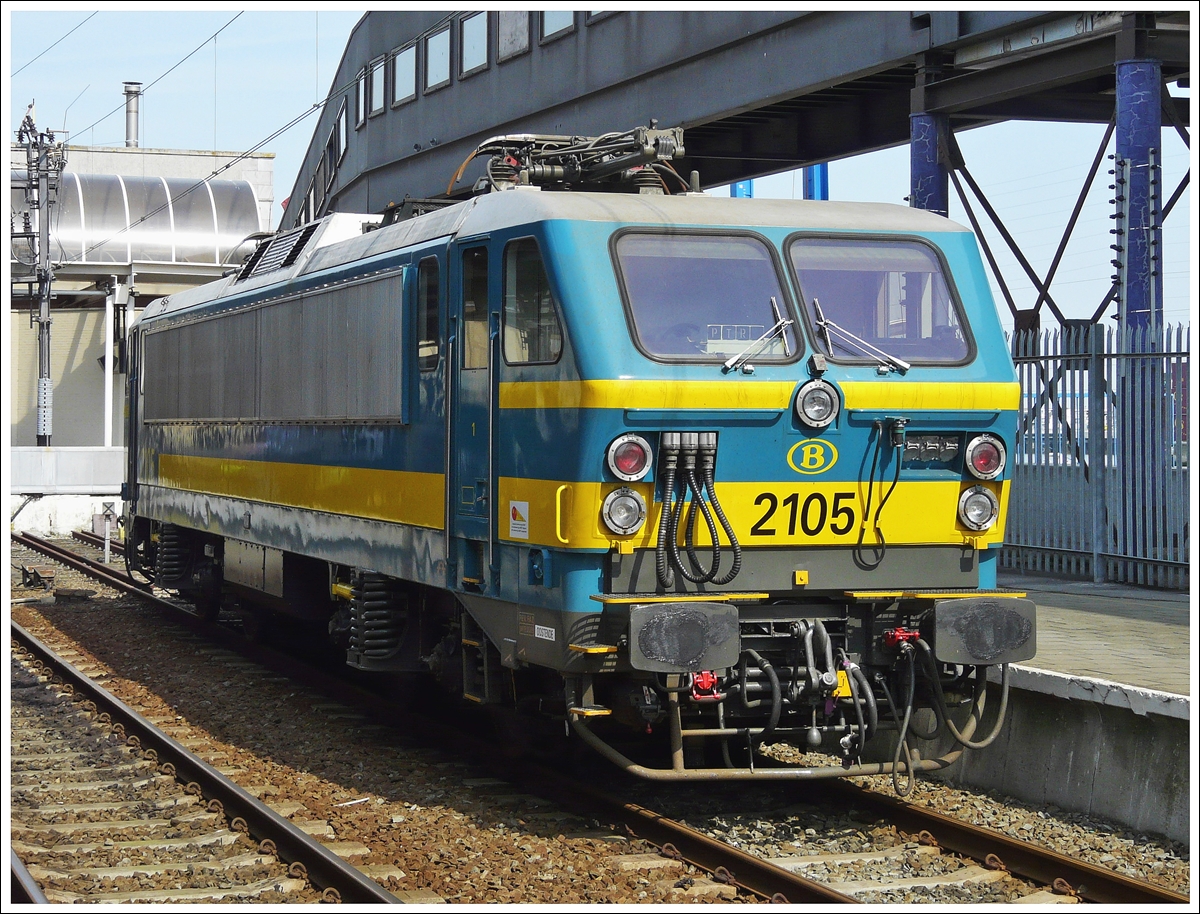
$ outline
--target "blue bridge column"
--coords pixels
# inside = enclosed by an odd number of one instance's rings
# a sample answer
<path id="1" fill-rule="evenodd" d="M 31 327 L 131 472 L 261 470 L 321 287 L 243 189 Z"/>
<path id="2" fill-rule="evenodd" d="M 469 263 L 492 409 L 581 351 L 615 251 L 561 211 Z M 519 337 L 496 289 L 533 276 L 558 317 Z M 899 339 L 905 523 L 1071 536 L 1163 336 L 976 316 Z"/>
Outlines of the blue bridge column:
<path id="1" fill-rule="evenodd" d="M 947 116 L 924 113 L 910 114 L 910 206 L 948 216 L 949 174 L 939 150 L 945 148 L 949 125 Z"/>
<path id="2" fill-rule="evenodd" d="M 1119 60 L 1116 65 L 1116 159 L 1127 163 L 1127 184 L 1124 188 L 1128 215 L 1128 232 L 1117 244 L 1124 244 L 1126 265 L 1120 310 L 1129 329 L 1142 333 L 1148 328 L 1162 329 L 1161 218 L 1161 185 L 1152 186 L 1151 181 L 1161 181 L 1161 62 L 1153 59 Z"/>
<path id="3" fill-rule="evenodd" d="M 802 168 L 803 178 L 803 198 L 807 200 L 829 200 L 828 162 Z"/>
<path id="4" fill-rule="evenodd" d="M 1117 198 L 1124 195 L 1125 233 L 1117 236 L 1116 245 L 1124 246 L 1119 305 L 1122 350 L 1132 353 L 1152 353 L 1160 348 L 1163 328 L 1161 250 L 1161 64 L 1159 60 L 1136 58 L 1116 62 L 1115 139 L 1116 172 L 1126 180 L 1116 187 Z M 1164 520 L 1165 508 L 1157 497 L 1160 476 L 1166 471 L 1162 449 L 1161 408 L 1154 395 L 1162 389 L 1162 362 L 1152 357 L 1130 359 L 1117 382 L 1117 434 L 1121 502 L 1118 535 L 1114 553 L 1132 556 L 1157 555 L 1169 536 Z M 1137 583 L 1147 583 L 1137 567 L 1116 576 Z"/>

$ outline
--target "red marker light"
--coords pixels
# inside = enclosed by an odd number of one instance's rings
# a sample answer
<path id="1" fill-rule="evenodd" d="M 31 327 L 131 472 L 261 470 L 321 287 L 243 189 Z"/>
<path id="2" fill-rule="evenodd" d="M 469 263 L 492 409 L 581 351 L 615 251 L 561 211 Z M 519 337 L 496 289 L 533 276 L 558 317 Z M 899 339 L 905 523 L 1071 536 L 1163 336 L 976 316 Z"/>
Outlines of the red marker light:
<path id="1" fill-rule="evenodd" d="M 626 482 L 638 482 L 647 475 L 653 460 L 653 453 L 647 441 L 639 435 L 632 433 L 626 433 L 613 440 L 608 446 L 606 454 L 608 469 L 619 479 Z"/>
<path id="2" fill-rule="evenodd" d="M 635 476 L 641 473 L 647 464 L 648 454 L 638 442 L 630 440 L 622 443 L 615 449 L 613 456 L 613 462 L 620 472 L 629 476 Z"/>
<path id="3" fill-rule="evenodd" d="M 1001 456 L 999 450 L 993 443 L 984 441 L 977 445 L 973 450 L 971 458 L 972 465 L 978 474 L 985 476 L 989 476 L 997 472 L 1001 464 Z"/>
<path id="4" fill-rule="evenodd" d="M 988 434 L 984 434 L 969 441 L 966 450 L 966 468 L 974 476 L 981 479 L 990 480 L 999 477 L 1005 467 L 1006 455 L 1004 444 L 998 437 Z"/>

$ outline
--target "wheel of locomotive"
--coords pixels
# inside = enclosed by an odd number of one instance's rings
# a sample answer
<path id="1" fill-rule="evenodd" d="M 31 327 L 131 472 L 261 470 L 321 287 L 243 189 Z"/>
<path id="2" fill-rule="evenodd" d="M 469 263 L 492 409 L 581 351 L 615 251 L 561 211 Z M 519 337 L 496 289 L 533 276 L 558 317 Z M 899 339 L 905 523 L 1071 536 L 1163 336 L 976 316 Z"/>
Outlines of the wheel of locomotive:
<path id="1" fill-rule="evenodd" d="M 276 623 L 276 615 L 272 610 L 250 604 L 242 603 L 240 607 L 240 618 L 244 636 L 253 643 L 264 643 L 269 640 Z"/>
<path id="2" fill-rule="evenodd" d="M 222 601 L 220 593 L 214 594 L 203 591 L 197 595 L 194 605 L 197 617 L 207 624 L 215 624 L 219 618 L 222 606 Z"/>

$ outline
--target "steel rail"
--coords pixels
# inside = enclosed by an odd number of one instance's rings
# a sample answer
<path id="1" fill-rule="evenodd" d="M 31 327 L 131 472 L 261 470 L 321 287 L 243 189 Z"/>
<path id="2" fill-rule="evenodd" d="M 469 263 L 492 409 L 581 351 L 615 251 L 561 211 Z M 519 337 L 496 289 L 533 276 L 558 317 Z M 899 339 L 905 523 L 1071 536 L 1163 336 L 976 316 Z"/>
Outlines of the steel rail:
<path id="1" fill-rule="evenodd" d="M 13 541 L 46 555 L 105 584 L 127 592 L 136 592 L 149 596 L 151 585 L 134 581 L 122 573 L 117 573 L 105 565 L 93 562 L 55 544 L 31 534 L 14 532 L 11 536 Z"/>
<path id="2" fill-rule="evenodd" d="M 680 860 L 713 874 L 715 879 L 743 888 L 772 901 L 795 904 L 827 903 L 858 904 L 859 900 L 821 883 L 806 878 L 641 806 L 627 802 L 538 765 L 519 768 L 512 777 L 532 791 L 545 795 L 549 792 L 563 807 L 581 809 L 592 815 L 599 813 L 624 825 L 637 837 L 659 846 L 667 856 L 677 856 L 669 851 L 674 848 Z"/>
<path id="3" fill-rule="evenodd" d="M 102 550 L 104 546 L 104 538 L 93 533 L 81 530 L 76 530 L 71 533 L 72 538 L 82 543 Z M 124 554 L 124 544 L 120 541 L 110 537 L 110 548 L 113 553 Z"/>
<path id="4" fill-rule="evenodd" d="M 398 898 L 210 766 L 63 659 L 18 624 L 10 621 L 11 636 L 21 648 L 38 659 L 63 682 L 95 704 L 100 713 L 106 713 L 124 728 L 127 740 L 135 741 L 143 752 L 154 751 L 159 766 L 169 763 L 174 766 L 176 780 L 186 784 L 196 784 L 205 798 L 218 801 L 230 822 L 243 821 L 249 834 L 261 842 L 269 840 L 274 843 L 276 855 L 285 862 L 302 864 L 311 883 L 326 894 L 328 899 L 352 903 L 401 903 Z"/>
<path id="5" fill-rule="evenodd" d="M 942 814 L 935 811 L 847 783 L 840 782 L 823 786 L 838 793 L 856 808 L 869 808 L 886 818 L 899 829 L 912 833 L 927 832 L 941 848 L 981 862 L 994 869 L 1002 868 L 1015 876 L 1046 885 L 1061 894 L 1075 895 L 1087 902 L 1111 904 L 1138 903 L 1189 903 L 1189 897 L 1035 845 Z"/>
<path id="6" fill-rule="evenodd" d="M 10 903 L 17 904 L 49 904 L 49 901 L 16 853 L 10 847 L 10 869 L 12 878 L 10 890 Z"/>

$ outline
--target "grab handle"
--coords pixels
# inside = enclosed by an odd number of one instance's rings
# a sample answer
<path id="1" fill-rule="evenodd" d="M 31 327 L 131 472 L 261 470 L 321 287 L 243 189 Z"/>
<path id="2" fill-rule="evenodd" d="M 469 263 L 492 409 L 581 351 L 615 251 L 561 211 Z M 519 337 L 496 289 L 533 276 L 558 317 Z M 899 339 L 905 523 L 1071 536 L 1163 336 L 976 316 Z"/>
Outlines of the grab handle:
<path id="1" fill-rule="evenodd" d="M 562 507 L 563 497 L 563 493 L 571 488 L 569 485 L 565 484 L 559 486 L 556 492 L 555 500 L 556 504 L 555 529 L 556 537 L 560 543 L 565 545 L 569 542 L 567 538 L 563 536 L 562 527 L 562 518 L 563 512 Z"/>

